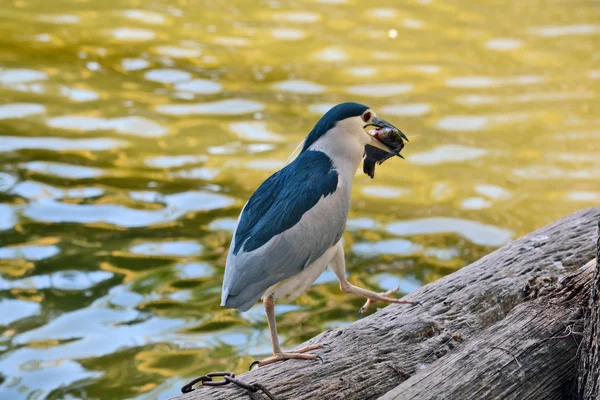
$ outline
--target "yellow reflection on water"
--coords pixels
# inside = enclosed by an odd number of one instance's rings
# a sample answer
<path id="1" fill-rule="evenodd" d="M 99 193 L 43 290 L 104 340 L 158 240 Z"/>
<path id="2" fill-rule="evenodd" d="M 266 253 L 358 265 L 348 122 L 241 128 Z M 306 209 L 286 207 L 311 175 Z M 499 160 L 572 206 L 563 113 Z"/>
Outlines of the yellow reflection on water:
<path id="1" fill-rule="evenodd" d="M 220 288 L 227 247 L 241 207 L 261 182 L 281 167 L 323 113 L 341 101 L 363 102 L 404 131 L 411 140 L 403 151 L 407 161 L 391 160 L 377 167 L 375 180 L 357 172 L 345 242 L 351 281 L 378 290 L 398 286 L 404 294 L 472 262 L 506 242 L 578 209 L 600 204 L 600 101 L 600 10 L 594 2 L 578 0 L 566 4 L 539 0 L 523 3 L 413 0 L 402 2 L 341 0 L 252 2 L 248 1 L 73 1 L 17 0 L 0 4 L 0 216 L 0 398 L 159 398 L 173 396 L 188 377 L 211 370 L 244 370 L 250 362 L 271 350 L 261 305 L 245 313 L 219 308 Z M 363 300 L 340 293 L 334 275 L 327 271 L 303 297 L 277 308 L 282 339 L 289 347 L 318 333 L 353 322 Z"/>

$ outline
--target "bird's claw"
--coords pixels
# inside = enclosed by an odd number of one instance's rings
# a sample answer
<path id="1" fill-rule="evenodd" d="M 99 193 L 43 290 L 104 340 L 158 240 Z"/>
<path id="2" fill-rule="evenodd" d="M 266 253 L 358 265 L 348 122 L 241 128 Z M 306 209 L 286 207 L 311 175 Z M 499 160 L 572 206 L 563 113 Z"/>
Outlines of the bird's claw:
<path id="1" fill-rule="evenodd" d="M 362 314 L 366 312 L 365 306 L 363 306 L 359 309 L 357 317 L 359 320 L 362 316 Z"/>
<path id="2" fill-rule="evenodd" d="M 324 363 L 324 362 L 323 358 L 319 355 L 316 355 L 316 358 L 322 362 L 320 363 Z"/>
<path id="3" fill-rule="evenodd" d="M 385 301 L 389 301 L 387 302 L 393 303 L 397 300 L 395 299 L 385 297 L 391 294 L 399 291 L 399 287 L 395 287 L 385 292 L 379 293 L 379 298 L 367 298 L 367 300 L 364 305 L 360 308 L 358 315 L 360 319 L 361 315 L 366 313 L 370 307 L 372 303 L 378 300 Z"/>
<path id="4" fill-rule="evenodd" d="M 387 297 L 387 296 L 391 294 L 399 291 L 399 286 L 382 293 L 373 293 L 373 298 L 369 297 L 363 306 L 359 309 L 358 316 L 359 320 L 362 315 L 366 313 L 373 302 L 378 301 L 383 301 L 388 303 L 397 304 L 408 304 L 424 306 L 421 302 L 417 301 L 411 301 L 403 300 Z"/>
<path id="5" fill-rule="evenodd" d="M 256 360 L 254 361 L 253 361 L 250 365 L 248 370 L 251 371 L 255 365 L 261 364 L 260 363 L 260 361 Z"/>
<path id="6" fill-rule="evenodd" d="M 256 364 L 260 369 L 260 367 L 271 364 L 276 362 L 281 361 L 292 359 L 317 360 L 324 362 L 322 358 L 318 355 L 310 354 L 304 354 L 312 350 L 323 348 L 325 344 L 320 343 L 311 345 L 298 349 L 293 350 L 290 352 L 276 352 L 271 356 L 261 361 L 254 361 L 250 366 L 250 371 Z"/>

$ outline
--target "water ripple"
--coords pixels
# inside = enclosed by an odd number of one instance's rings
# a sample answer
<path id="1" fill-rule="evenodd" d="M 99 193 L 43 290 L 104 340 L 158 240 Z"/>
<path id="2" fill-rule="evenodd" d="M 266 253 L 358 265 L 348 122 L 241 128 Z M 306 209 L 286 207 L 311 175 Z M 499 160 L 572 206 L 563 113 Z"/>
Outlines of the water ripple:
<path id="1" fill-rule="evenodd" d="M 508 51 L 517 49 L 523 46 L 523 41 L 518 39 L 512 38 L 494 38 L 496 39 L 491 39 L 486 42 L 486 47 L 492 50 L 503 51 Z"/>
<path id="2" fill-rule="evenodd" d="M 151 65 L 149 61 L 143 59 L 135 58 L 127 58 L 122 60 L 121 61 L 121 65 L 123 69 L 130 71 L 135 71 L 147 68 Z"/>
<path id="3" fill-rule="evenodd" d="M 21 164 L 21 167 L 29 171 L 36 172 L 42 174 L 58 176 L 71 179 L 86 179 L 98 177 L 103 175 L 107 172 L 99 168 L 89 167 L 78 165 L 74 165 L 54 162 L 36 161 Z"/>
<path id="4" fill-rule="evenodd" d="M 36 261 L 52 257 L 59 253 L 60 251 L 59 247 L 54 245 L 38 245 L 32 244 L 30 245 L 19 245 L 0 248 L 0 259 L 7 259 L 12 260 L 21 259 L 33 261 Z"/>
<path id="5" fill-rule="evenodd" d="M 234 204 L 234 200 L 224 195 L 198 191 L 191 191 L 159 197 L 167 204 L 163 209 L 155 210 L 146 210 L 134 209 L 114 204 L 75 204 L 58 202 L 53 200 L 32 203 L 22 212 L 25 216 L 38 221 L 59 223 L 63 222 L 90 223 L 103 223 L 130 228 L 148 226 L 175 221 L 189 212 L 206 211 L 228 207 Z"/>
<path id="6" fill-rule="evenodd" d="M 251 42 L 248 38 L 236 36 L 221 36 L 215 37 L 212 41 L 214 44 L 226 47 L 245 47 L 250 46 Z"/>
<path id="7" fill-rule="evenodd" d="M 302 80 L 290 80 L 286 81 L 278 82 L 272 84 L 272 89 L 279 91 L 296 93 L 301 94 L 317 94 L 321 93 L 325 91 L 325 87 L 319 84 L 313 82 Z"/>
<path id="8" fill-rule="evenodd" d="M 492 199 L 497 200 L 505 200 L 511 197 L 511 193 L 506 189 L 500 186 L 489 184 L 480 184 L 474 186 L 474 190 L 478 193 Z"/>
<path id="9" fill-rule="evenodd" d="M 348 93 L 362 96 L 371 97 L 385 97 L 394 96 L 410 92 L 413 88 L 413 84 L 395 83 L 383 83 L 379 84 L 369 84 L 353 86 L 348 88 L 347 91 Z"/>
<path id="10" fill-rule="evenodd" d="M 214 179 L 220 174 L 220 170 L 215 168 L 205 167 L 199 167 L 185 170 L 174 171 L 168 175 L 175 178 L 192 179 L 207 180 L 209 181 Z"/>
<path id="11" fill-rule="evenodd" d="M 208 160 L 208 157 L 203 155 L 181 155 L 177 156 L 157 156 L 145 159 L 145 164 L 151 167 L 156 168 L 167 168 L 180 167 L 191 164 L 195 164 L 205 162 Z"/>
<path id="12" fill-rule="evenodd" d="M 374 8 L 367 11 L 367 15 L 372 18 L 383 19 L 393 19 L 397 18 L 398 14 L 398 10 L 391 8 Z"/>
<path id="13" fill-rule="evenodd" d="M 70 360 L 58 360 L 46 362 L 40 362 L 34 357 L 35 351 L 27 351 L 27 349 L 11 355 L 5 362 L 0 361 L 0 365 L 4 368 L 9 368 L 12 361 L 21 368 L 18 370 L 12 369 L 4 369 L 5 373 L 17 380 L 18 385 L 7 385 L 0 387 L 0 397 L 8 399 L 18 399 L 25 389 L 29 392 L 40 398 L 46 398 L 51 392 L 64 386 L 68 386 L 82 380 L 89 379 L 97 379 L 103 374 L 99 372 L 88 371 L 78 363 Z M 56 384 L 57 376 L 61 377 L 60 384 Z"/>
<path id="14" fill-rule="evenodd" d="M 493 203 L 490 201 L 481 197 L 470 197 L 465 199 L 461 203 L 461 208 L 468 210 L 482 210 L 491 207 Z"/>
<path id="15" fill-rule="evenodd" d="M 168 115 L 191 115 L 195 114 L 200 115 L 241 115 L 261 111 L 265 108 L 263 104 L 255 101 L 242 99 L 231 99 L 213 102 L 190 104 L 168 104 L 156 106 L 156 110 L 161 113 Z"/>
<path id="16" fill-rule="evenodd" d="M 363 66 L 365 67 L 350 67 L 346 69 L 347 72 L 352 75 L 358 77 L 365 77 L 374 76 L 377 72 L 377 68 L 368 66 Z"/>
<path id="17" fill-rule="evenodd" d="M 12 85 L 20 83 L 25 83 L 37 81 L 44 80 L 48 79 L 48 75 L 44 72 L 30 69 L 0 69 L 0 84 L 7 85 Z"/>
<path id="18" fill-rule="evenodd" d="M 600 167 L 586 169 L 582 168 L 575 170 L 570 170 L 558 167 L 545 165 L 535 165 L 531 166 L 512 169 L 513 174 L 521 178 L 533 180 L 543 180 L 558 179 L 562 180 L 567 179 L 598 179 L 600 176 Z"/>
<path id="19" fill-rule="evenodd" d="M 237 135 L 238 135 L 240 139 L 253 141 L 270 142 L 280 142 L 285 139 L 280 135 L 272 132 L 268 130 L 267 123 L 262 121 L 243 121 L 229 124 L 229 129 Z"/>
<path id="20" fill-rule="evenodd" d="M 91 90 L 61 86 L 60 91 L 61 95 L 70 99 L 76 102 L 86 102 L 98 100 L 101 96 L 99 94 Z"/>
<path id="21" fill-rule="evenodd" d="M 429 151 L 411 154 L 409 158 L 410 162 L 423 165 L 435 165 L 450 162 L 460 162 L 477 159 L 487 154 L 487 150 L 458 145 L 441 145 Z"/>
<path id="22" fill-rule="evenodd" d="M 405 104 L 391 105 L 385 106 L 381 108 L 381 113 L 385 115 L 404 116 L 421 116 L 427 114 L 431 110 L 431 106 L 429 104 L 419 103 L 413 104 Z"/>
<path id="23" fill-rule="evenodd" d="M 378 222 L 370 218 L 352 218 L 347 221 L 346 229 L 351 231 L 366 230 L 374 230 L 379 229 L 380 225 Z"/>
<path id="24" fill-rule="evenodd" d="M 273 15 L 273 19 L 277 21 L 285 21 L 297 23 L 313 23 L 317 22 L 322 18 L 319 14 L 311 12 L 299 11 L 288 11 L 286 12 L 278 12 Z"/>
<path id="25" fill-rule="evenodd" d="M 126 146 L 127 142 L 121 140 L 105 138 L 71 139 L 52 137 L 29 137 L 7 136 L 0 136 L 0 140 L 2 144 L 0 147 L 0 152 L 7 152 L 25 149 L 38 149 L 58 151 L 81 150 L 103 151 Z"/>
<path id="26" fill-rule="evenodd" d="M 569 191 L 566 196 L 569 201 L 583 202 L 587 202 L 596 204 L 600 203 L 600 192 L 584 191 Z"/>
<path id="27" fill-rule="evenodd" d="M 15 226 L 17 221 L 17 217 L 14 209 L 12 206 L 0 203 L 0 230 L 6 230 L 11 229 Z"/>
<path id="28" fill-rule="evenodd" d="M 355 253 L 365 257 L 371 257 L 383 254 L 390 254 L 398 256 L 407 256 L 419 253 L 423 250 L 421 246 L 408 240 L 400 239 L 392 239 L 390 240 L 385 240 L 374 242 L 364 242 L 358 243 L 352 246 L 352 251 Z"/>
<path id="29" fill-rule="evenodd" d="M 137 135 L 137 136 L 154 137 L 163 136 L 169 133 L 168 128 L 161 125 L 144 117 L 132 116 L 110 119 L 87 116 L 61 116 L 48 119 L 47 124 L 52 128 L 83 131 L 106 130 L 114 130 L 119 133 Z"/>
<path id="30" fill-rule="evenodd" d="M 127 10 L 122 13 L 124 17 L 134 20 L 151 24 L 160 25 L 166 23 L 166 19 L 165 16 L 159 13 L 147 10 L 131 9 L 133 10 Z"/>
<path id="31" fill-rule="evenodd" d="M 73 198 L 77 199 L 98 197 L 104 194 L 104 190 L 100 188 L 90 187 L 73 187 L 66 189 L 62 189 L 43 183 L 32 181 L 23 181 L 15 185 L 10 192 L 21 197 L 31 200 L 54 199 Z"/>
<path id="32" fill-rule="evenodd" d="M 175 256 L 179 257 L 190 256 L 196 256 L 202 254 L 202 246 L 197 242 L 189 240 L 184 240 L 182 241 L 160 242 L 146 242 L 135 245 L 129 249 L 129 252 L 133 254 L 138 254 L 152 256 Z"/>
<path id="33" fill-rule="evenodd" d="M 209 225 L 208 224 L 209 229 L 215 231 L 223 230 L 228 232 L 233 233 L 237 225 L 237 220 L 232 218 L 223 218 L 212 221 Z"/>
<path id="34" fill-rule="evenodd" d="M 18 118 L 22 118 L 33 115 L 45 113 L 46 111 L 46 107 L 42 105 L 38 104 L 28 103 L 13 103 L 13 104 L 0 105 L 0 119 Z"/>
<path id="35" fill-rule="evenodd" d="M 472 115 L 446 116 L 439 120 L 436 126 L 440 129 L 451 131 L 482 131 L 496 125 L 505 124 L 510 124 L 520 122 L 526 122 L 529 118 L 529 114 L 520 113 L 516 114 L 494 115 Z"/>
<path id="36" fill-rule="evenodd" d="M 0 193 L 5 192 L 9 190 L 17 183 L 18 179 L 18 178 L 13 175 L 7 173 L 1 172 L 0 173 Z"/>
<path id="37" fill-rule="evenodd" d="M 147 80 L 155 82 L 172 84 L 180 82 L 189 81 L 193 76 L 188 72 L 175 69 L 155 69 L 146 72 L 144 76 Z"/>
<path id="38" fill-rule="evenodd" d="M 333 103 L 319 103 L 317 104 L 312 104 L 308 106 L 308 111 L 314 114 L 321 115 L 325 114 L 328 111 L 336 105 Z"/>
<path id="39" fill-rule="evenodd" d="M 388 186 L 367 186 L 362 189 L 363 193 L 368 196 L 383 198 L 396 198 L 409 195 L 413 192 L 409 189 L 392 187 Z"/>
<path id="40" fill-rule="evenodd" d="M 401 222 L 397 222 L 387 225 L 386 230 L 392 234 L 402 236 L 408 236 L 429 234 L 450 233 L 454 233 L 463 237 L 478 245 L 487 246 L 501 246 L 510 240 L 514 233 L 509 230 L 503 229 L 495 226 L 483 224 L 475 221 L 457 218 L 438 217 L 436 218 L 428 218 Z"/>
<path id="41" fill-rule="evenodd" d="M 279 28 L 271 30 L 271 34 L 274 38 L 282 40 L 300 40 L 305 38 L 306 34 L 302 30 L 289 28 Z"/>
<path id="42" fill-rule="evenodd" d="M 134 42 L 139 41 L 148 41 L 153 40 L 156 36 L 155 32 L 147 29 L 126 27 L 118 28 L 106 32 L 115 39 L 121 41 L 130 41 Z"/>
<path id="43" fill-rule="evenodd" d="M 545 81 L 545 77 L 529 75 L 505 77 L 500 78 L 480 76 L 468 76 L 451 78 L 445 81 L 448 87 L 459 88 L 486 88 L 513 85 L 531 85 L 541 83 Z"/>
<path id="44" fill-rule="evenodd" d="M 74 291 L 86 290 L 113 277 L 113 273 L 106 271 L 97 271 L 85 272 L 73 270 L 74 271 L 61 271 L 46 275 L 37 275 L 21 279 L 13 280 L 7 280 L 0 277 L 0 290 L 9 290 L 14 289 L 31 290 L 38 289 L 36 290 L 52 289 Z"/>
<path id="45" fill-rule="evenodd" d="M 417 279 L 413 277 L 404 277 L 398 276 L 388 273 L 381 273 L 383 274 L 378 274 L 372 277 L 371 280 L 376 283 L 384 290 L 389 290 L 395 288 L 399 288 L 400 293 L 409 293 L 414 291 L 421 287 L 422 283 Z"/>
<path id="46" fill-rule="evenodd" d="M 346 60 L 350 58 L 348 54 L 341 48 L 337 47 L 328 47 L 313 54 L 313 57 L 318 60 L 328 62 L 341 62 Z"/>
<path id="47" fill-rule="evenodd" d="M 199 58 L 202 54 L 202 50 L 197 48 L 190 48 L 174 46 L 159 46 L 154 48 L 155 52 L 160 55 L 171 58 Z"/>
<path id="48" fill-rule="evenodd" d="M 595 93 L 588 91 L 582 91 L 580 92 L 550 92 L 528 93 L 510 96 L 476 95 L 468 95 L 456 97 L 456 101 L 459 103 L 471 106 L 477 106 L 502 103 L 519 103 L 542 102 L 553 102 L 574 100 L 581 99 L 590 99 L 595 97 Z"/>
<path id="49" fill-rule="evenodd" d="M 210 264 L 202 262 L 193 262 L 181 263 L 175 265 L 175 269 L 178 271 L 179 277 L 184 279 L 197 278 L 209 276 L 214 272 L 212 267 Z"/>
<path id="50" fill-rule="evenodd" d="M 58 24 L 77 24 L 81 22 L 79 17 L 77 15 L 69 14 L 40 14 L 35 17 L 40 21 Z"/>
<path id="51" fill-rule="evenodd" d="M 192 81 L 179 82 L 175 84 L 174 88 L 179 91 L 192 93 L 197 94 L 214 94 L 219 93 L 222 89 L 222 85 L 216 82 L 204 79 L 190 80 Z"/>
<path id="52" fill-rule="evenodd" d="M 545 37 L 554 37 L 570 35 L 583 35 L 596 34 L 600 33 L 600 25 L 591 25 L 582 24 L 578 25 L 554 26 L 539 27 L 530 29 L 529 32 L 535 35 Z"/>
<path id="53" fill-rule="evenodd" d="M 426 74 L 436 74 L 440 72 L 441 71 L 441 67 L 437 65 L 434 65 L 426 64 L 424 65 L 417 65 L 413 67 L 414 71 Z"/>
<path id="54" fill-rule="evenodd" d="M 9 299 L 0 299 L 0 327 L 8 325 L 16 321 L 36 315 L 40 314 L 41 310 L 41 305 L 35 302 Z"/>

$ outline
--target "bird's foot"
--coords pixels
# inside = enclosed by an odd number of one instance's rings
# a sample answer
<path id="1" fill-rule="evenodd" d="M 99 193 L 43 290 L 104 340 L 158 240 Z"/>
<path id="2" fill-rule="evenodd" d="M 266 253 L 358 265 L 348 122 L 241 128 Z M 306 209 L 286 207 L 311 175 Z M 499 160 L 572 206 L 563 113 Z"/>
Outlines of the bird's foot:
<path id="1" fill-rule="evenodd" d="M 286 360 L 291 359 L 299 359 L 312 360 L 314 361 L 319 360 L 323 363 L 323 359 L 320 356 L 312 354 L 305 354 L 306 352 L 317 349 L 324 348 L 323 344 L 315 344 L 291 351 L 292 352 L 286 352 L 274 353 L 273 356 L 267 358 L 260 361 L 254 361 L 250 366 L 250 370 L 255 366 L 260 367 L 277 362 Z"/>
<path id="2" fill-rule="evenodd" d="M 402 300 L 394 298 L 388 297 L 391 294 L 395 293 L 399 291 L 399 287 L 394 288 L 389 290 L 385 292 L 378 293 L 372 292 L 368 297 L 366 302 L 360 309 L 358 313 L 359 317 L 367 312 L 373 302 L 378 301 L 389 303 L 402 304 L 421 304 L 413 301 Z"/>

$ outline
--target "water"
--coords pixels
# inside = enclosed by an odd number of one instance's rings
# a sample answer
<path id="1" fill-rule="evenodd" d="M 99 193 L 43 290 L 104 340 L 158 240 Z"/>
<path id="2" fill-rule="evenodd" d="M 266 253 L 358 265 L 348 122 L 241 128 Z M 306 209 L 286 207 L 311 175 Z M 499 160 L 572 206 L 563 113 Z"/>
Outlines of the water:
<path id="1" fill-rule="evenodd" d="M 352 282 L 381 291 L 398 285 L 404 294 L 458 269 L 510 240 L 578 209 L 600 204 L 600 62 L 600 9 L 596 2 L 486 2 L 418 0 L 404 2 L 336 0 L 307 1 L 86 1 L 8 0 L 0 3 L 0 385 L 1 399 L 158 399 L 174 395 L 187 378 L 213 370 L 244 371 L 251 361 L 269 352 L 270 344 L 261 305 L 244 314 L 218 307 L 226 251 L 239 210 L 260 182 L 281 166 L 318 119 L 331 105 L 348 100 L 363 102 L 403 130 L 411 140 L 404 151 L 407 161 L 391 160 L 377 168 L 375 181 L 362 174 L 356 175 L 350 219 L 344 239 Z M 363 300 L 342 294 L 332 273 L 327 272 L 294 304 L 277 306 L 279 327 L 285 347 L 293 346 L 323 330 L 352 323 Z"/>

